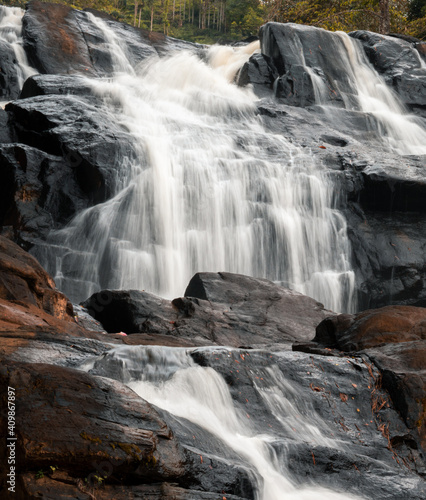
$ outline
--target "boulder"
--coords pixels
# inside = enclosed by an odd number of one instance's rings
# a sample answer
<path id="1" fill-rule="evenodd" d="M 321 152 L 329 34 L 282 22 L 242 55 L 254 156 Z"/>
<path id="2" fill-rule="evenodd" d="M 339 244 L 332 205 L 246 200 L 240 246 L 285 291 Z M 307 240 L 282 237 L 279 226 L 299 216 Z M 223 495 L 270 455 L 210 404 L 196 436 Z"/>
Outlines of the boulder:
<path id="1" fill-rule="evenodd" d="M 108 332 L 142 333 L 151 335 L 164 334 L 191 342 L 195 345 L 226 345 L 236 347 L 243 346 L 258 347 L 263 346 L 288 348 L 288 343 L 296 339 L 300 340 L 310 338 L 318 322 L 333 313 L 324 309 L 323 305 L 308 297 L 265 280 L 229 273 L 197 273 L 190 282 L 185 293 L 185 297 L 175 299 L 171 302 L 146 292 L 132 290 L 128 291 L 106 290 L 94 294 L 82 304 L 93 317 L 100 321 Z"/>
<path id="2" fill-rule="evenodd" d="M 152 482 L 175 481 L 185 472 L 185 455 L 167 425 L 154 408 L 122 384 L 71 369 L 46 364 L 8 363 L 1 366 L 0 375 L 3 387 L 14 387 L 16 403 L 17 469 L 22 473 L 32 473 L 33 488 L 37 484 L 36 475 L 38 471 L 67 473 L 77 493 L 79 484 L 91 486 L 104 482 L 110 483 L 123 482 L 130 484 Z M 6 391 L 2 395 L 3 407 L 7 406 Z M 6 454 L 5 448 L 1 451 L 3 463 Z"/>
<path id="3" fill-rule="evenodd" d="M 20 99 L 24 99 L 42 95 L 79 95 L 88 96 L 92 95 L 92 88 L 89 82 L 85 77 L 78 75 L 35 75 L 27 79 L 24 84 L 20 95 Z"/>
<path id="4" fill-rule="evenodd" d="M 290 23 L 285 24 L 275 23 L 267 23 L 260 28 L 259 34 L 262 54 L 266 57 L 272 68 L 279 76 L 275 85 L 275 95 L 289 105 L 305 107 L 316 103 L 317 93 L 321 92 L 324 102 L 342 105 L 342 93 L 349 94 L 353 92 L 349 82 L 341 76 L 346 73 L 344 58 L 336 57 L 342 49 L 340 39 L 333 34 L 322 29 Z"/>
<path id="5" fill-rule="evenodd" d="M 241 68 L 237 75 L 236 82 L 238 86 L 244 86 L 251 84 L 257 95 L 267 94 L 271 92 L 274 80 L 278 75 L 274 73 L 267 57 L 263 54 L 253 54 L 247 62 Z"/>
<path id="6" fill-rule="evenodd" d="M 142 61 L 149 57 L 167 53 L 171 50 L 190 49 L 198 50 L 201 46 L 167 37 L 159 33 L 153 33 L 146 30 L 135 28 L 127 24 L 118 22 L 107 14 L 91 9 L 80 11 L 73 9 L 66 5 L 42 2 L 35 0 L 28 4 L 23 20 L 23 30 L 24 46 L 31 64 L 41 73 L 66 75 L 71 74 L 82 74 L 88 76 L 103 76 L 112 74 L 117 63 L 112 55 L 113 50 L 103 28 L 98 25 L 95 19 L 100 18 L 112 32 L 111 36 L 123 47 L 127 60 L 126 64 L 135 67 Z"/>

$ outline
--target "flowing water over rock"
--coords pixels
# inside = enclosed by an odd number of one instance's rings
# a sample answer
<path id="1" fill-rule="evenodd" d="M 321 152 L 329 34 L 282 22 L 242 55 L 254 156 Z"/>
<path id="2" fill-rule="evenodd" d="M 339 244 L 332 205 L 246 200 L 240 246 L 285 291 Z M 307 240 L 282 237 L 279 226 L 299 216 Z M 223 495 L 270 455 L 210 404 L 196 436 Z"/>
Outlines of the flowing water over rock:
<path id="1" fill-rule="evenodd" d="M 286 441 L 295 435 L 310 446 L 326 447 L 342 453 L 347 447 L 341 440 L 330 437 L 333 433 L 324 420 L 313 410 L 310 401 L 305 400 L 285 378 L 275 362 L 269 362 L 267 367 L 260 369 L 254 362 L 251 366 L 250 355 L 256 359 L 256 351 L 250 354 L 226 349 L 216 349 L 213 353 L 217 360 L 221 357 L 240 359 L 241 364 L 247 363 L 250 368 L 247 372 L 248 378 L 263 405 L 268 409 L 286 437 L 281 444 L 281 451 L 278 445 L 279 440 L 267 426 L 268 418 L 262 413 L 252 415 L 253 420 L 239 407 L 235 405 L 227 382 L 214 368 L 197 365 L 191 356 L 200 357 L 211 350 L 197 350 L 191 354 L 190 350 L 156 347 L 126 347 L 116 349 L 96 360 L 88 362 L 82 367 L 95 374 L 111 376 L 123 381 L 144 399 L 175 416 L 191 432 L 197 432 L 197 427 L 207 432 L 205 443 L 197 442 L 198 452 L 207 459 L 213 447 L 216 451 L 218 459 L 238 463 L 250 471 L 254 488 L 254 498 L 258 500 L 339 500 L 362 498 L 316 486 L 300 486 L 286 466 Z"/>
<path id="2" fill-rule="evenodd" d="M 354 275 L 349 261 L 350 250 L 344 218 L 335 207 L 332 183 L 310 153 L 299 148 L 281 136 L 266 132 L 255 112 L 255 97 L 250 90 L 240 89 L 228 81 L 257 47 L 236 49 L 214 47 L 205 55 L 209 65 L 193 53 L 186 51 L 161 59 L 153 58 L 133 69 L 126 52 L 105 22 L 96 18 L 96 25 L 102 28 L 114 59 L 115 76 L 111 79 L 90 80 L 93 90 L 116 115 L 118 122 L 134 136 L 139 153 L 139 162 L 120 172 L 121 182 L 113 198 L 78 215 L 69 226 L 49 238 L 47 252 L 40 251 L 40 259 L 54 275 L 58 286 L 74 300 L 81 300 L 100 288 L 130 288 L 143 289 L 167 297 L 181 295 L 191 276 L 198 271 L 227 271 L 268 278 L 314 297 L 335 311 L 354 309 Z"/>
<path id="3" fill-rule="evenodd" d="M 36 72 L 29 64 L 23 47 L 23 43 L 21 34 L 22 30 L 22 19 L 24 12 L 19 8 L 0 6 L 0 46 L 2 49 L 2 65 L 6 65 L 9 63 L 6 56 L 8 48 L 13 56 L 13 60 L 9 62 L 15 66 L 16 76 L 16 81 L 8 83 L 4 81 L 8 75 L 8 67 L 2 68 L 2 74 L 0 82 L 0 87 L 6 87 L 6 93 L 5 97 L 17 97 L 22 86 L 25 80 Z"/>

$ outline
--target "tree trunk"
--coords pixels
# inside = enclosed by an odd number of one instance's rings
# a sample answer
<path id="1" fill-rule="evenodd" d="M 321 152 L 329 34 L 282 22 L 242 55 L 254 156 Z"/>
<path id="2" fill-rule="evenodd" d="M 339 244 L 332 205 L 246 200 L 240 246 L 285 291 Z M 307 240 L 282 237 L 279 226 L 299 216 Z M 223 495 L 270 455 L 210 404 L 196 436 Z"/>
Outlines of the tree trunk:
<path id="1" fill-rule="evenodd" d="M 150 28 L 151 33 L 153 29 L 153 25 L 154 11 L 154 6 L 152 6 L 151 9 L 151 15 Z"/>
<path id="2" fill-rule="evenodd" d="M 380 25 L 379 30 L 381 34 L 385 34 L 390 32 L 390 17 L 389 4 L 389 0 L 380 0 Z"/>
<path id="3" fill-rule="evenodd" d="M 136 26 L 137 19 L 137 15 L 139 2 L 137 1 L 135 1 L 134 16 L 134 26 Z"/>

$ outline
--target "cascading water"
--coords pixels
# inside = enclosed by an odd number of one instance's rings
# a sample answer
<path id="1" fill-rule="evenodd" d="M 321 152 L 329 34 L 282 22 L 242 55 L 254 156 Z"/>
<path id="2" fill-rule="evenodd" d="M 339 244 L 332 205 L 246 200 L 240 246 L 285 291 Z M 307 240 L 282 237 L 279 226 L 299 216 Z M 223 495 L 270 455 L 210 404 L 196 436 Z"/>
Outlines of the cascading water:
<path id="1" fill-rule="evenodd" d="M 298 148 L 281 136 L 266 132 L 256 114 L 255 97 L 251 92 L 237 87 L 228 81 L 256 47 L 238 49 L 213 47 L 208 54 L 209 66 L 193 53 L 186 51 L 161 59 L 152 59 L 131 71 L 126 71 L 129 62 L 125 51 L 107 24 L 97 18 L 112 53 L 116 73 L 111 80 L 90 80 L 93 91 L 118 112 L 117 119 L 134 137 L 141 161 L 127 172 L 127 185 L 110 200 L 79 214 L 68 227 L 51 235 L 46 246 L 37 256 L 53 275 L 58 286 L 74 300 L 84 299 L 99 288 L 131 288 L 142 289 L 170 298 L 181 295 L 192 275 L 199 271 L 227 271 L 268 278 L 312 296 L 337 311 L 354 309 L 354 276 L 349 261 L 350 249 L 344 218 L 335 207 L 332 184 L 310 154 Z"/>
<path id="2" fill-rule="evenodd" d="M 426 131 L 417 123 L 415 117 L 405 114 L 403 107 L 396 97 L 383 80 L 371 67 L 362 48 L 358 46 L 356 41 L 343 32 L 336 33 L 343 43 L 339 55 L 344 59 L 347 72 L 348 81 L 353 82 L 359 108 L 366 113 L 371 113 L 375 118 L 380 136 L 388 143 L 390 147 L 400 154 L 405 155 L 426 155 Z M 418 56 L 419 65 L 423 64 Z"/>
<path id="3" fill-rule="evenodd" d="M 424 128 L 415 116 L 407 114 L 398 98 L 386 84 L 384 80 L 373 68 L 369 62 L 360 42 L 343 32 L 327 33 L 334 55 L 329 78 L 339 91 L 343 99 L 345 108 L 350 110 L 361 111 L 372 118 L 372 122 L 380 137 L 385 144 L 397 153 L 403 155 L 426 155 L 426 132 Z M 325 82 L 324 75 L 320 75 L 306 63 L 303 46 L 296 32 L 292 43 L 299 58 L 299 62 L 305 69 L 311 80 L 314 91 L 316 103 L 325 107 L 332 116 L 339 111 L 334 106 L 329 107 L 330 102 L 329 95 L 330 90 Z M 417 59 L 419 68 L 425 67 L 425 63 L 421 59 L 416 50 L 412 48 L 413 59 Z M 319 28 L 305 27 L 305 29 L 314 30 Z M 304 28 L 300 28 L 302 34 Z"/>
<path id="4" fill-rule="evenodd" d="M 313 485 L 300 487 L 287 469 L 285 458 L 276 452 L 272 444 L 277 438 L 266 431 L 259 433 L 248 422 L 247 415 L 235 406 L 228 386 L 223 377 L 212 368 L 199 366 L 192 359 L 191 352 L 184 349 L 157 347 L 123 347 L 114 349 L 101 357 L 86 363 L 82 368 L 101 375 L 114 373 L 115 378 L 123 381 L 144 399 L 177 417 L 185 425 L 185 420 L 205 430 L 216 443 L 220 460 L 227 460 L 226 456 L 232 454 L 232 463 L 238 463 L 252 472 L 256 500 L 356 500 L 354 496 Z M 271 364 L 260 372 L 249 370 L 248 379 L 282 427 L 284 436 L 295 436 L 312 446 L 321 446 L 342 451 L 346 445 L 330 436 L 332 432 L 326 423 L 286 380 L 276 365 Z M 222 349 L 223 353 L 233 357 L 232 350 Z M 199 452 L 205 454 L 206 450 L 200 448 Z M 292 437 L 284 437 L 284 442 Z"/>
<path id="5" fill-rule="evenodd" d="M 0 6 L 0 39 L 11 46 L 15 54 L 16 60 L 17 73 L 19 88 L 21 88 L 25 80 L 37 72 L 29 65 L 24 49 L 21 35 L 22 31 L 22 19 L 24 12 L 22 9 L 15 7 L 10 7 Z"/>

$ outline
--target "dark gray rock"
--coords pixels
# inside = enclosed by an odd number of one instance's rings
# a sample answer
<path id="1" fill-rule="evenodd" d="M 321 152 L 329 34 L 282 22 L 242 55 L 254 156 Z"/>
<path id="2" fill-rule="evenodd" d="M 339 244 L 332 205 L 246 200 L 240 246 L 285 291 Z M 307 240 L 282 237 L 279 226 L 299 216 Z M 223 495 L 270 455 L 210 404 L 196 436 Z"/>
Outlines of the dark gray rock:
<path id="1" fill-rule="evenodd" d="M 25 82 L 20 95 L 20 99 L 45 95 L 74 95 L 89 96 L 93 95 L 91 86 L 85 78 L 79 75 L 36 75 L 27 79 Z"/>
<path id="2" fill-rule="evenodd" d="M 0 145 L 0 162 L 3 181 L 0 188 L 1 197 L 0 208 L 0 224 L 3 228 L 3 232 L 9 232 L 12 238 L 28 249 L 37 238 L 43 238 L 51 229 L 60 227 L 69 221 L 72 216 L 89 205 L 89 201 L 78 181 L 73 167 L 62 158 L 22 144 Z"/>
<path id="3" fill-rule="evenodd" d="M 273 70 L 279 75 L 275 89 L 276 96 L 281 98 L 284 102 L 293 106 L 308 106 L 316 102 L 313 79 L 318 78 L 327 88 L 326 95 L 322 96 L 329 102 L 338 105 L 342 101 L 341 92 L 351 94 L 352 90 L 348 81 L 341 76 L 345 74 L 344 63 L 338 56 L 341 45 L 340 40 L 330 32 L 317 28 L 289 23 L 285 24 L 273 23 L 268 23 L 261 27 L 259 34 L 261 43 L 262 54 L 267 57 Z"/>
<path id="4" fill-rule="evenodd" d="M 0 101 L 5 101 L 17 98 L 19 95 L 20 89 L 16 63 L 16 56 L 11 46 L 2 40 L 0 40 L 0 59 L 1 63 L 0 74 Z"/>
<path id="5" fill-rule="evenodd" d="M 261 95 L 263 93 L 268 93 L 272 92 L 273 83 L 278 75 L 273 72 L 271 66 L 268 62 L 268 58 L 263 54 L 255 54 L 250 57 L 249 61 L 245 63 L 238 73 L 236 81 L 237 85 L 241 86 L 252 85 L 257 95 Z"/>
<path id="6" fill-rule="evenodd" d="M 171 302 L 148 293 L 134 290 L 128 291 L 104 290 L 93 295 L 82 304 L 94 318 L 101 322 L 105 329 L 109 332 L 164 334 L 190 341 L 194 345 L 219 345 L 260 347 L 264 346 L 285 348 L 295 339 L 301 340 L 310 338 L 319 322 L 327 316 L 335 314 L 324 309 L 323 305 L 308 297 L 265 280 L 229 273 L 197 273 L 189 284 L 184 297 L 175 299 Z"/>
<path id="7" fill-rule="evenodd" d="M 81 187 L 93 204 L 103 201 L 113 192 L 116 171 L 120 165 L 121 170 L 135 156 L 131 136 L 116 124 L 117 120 L 96 102 L 87 97 L 50 95 L 10 102 L 6 107 L 16 140 L 52 155 L 63 157 L 68 165 L 74 169 L 74 174 Z"/>
<path id="8" fill-rule="evenodd" d="M 426 308 L 399 306 L 389 306 L 380 309 L 368 310 L 356 315 L 339 315 L 325 320 L 317 326 L 315 339 L 309 344 L 294 344 L 292 349 L 316 353 L 316 345 L 330 349 L 338 349 L 349 353 L 364 352 L 374 363 L 381 372 L 380 384 L 388 391 L 395 407 L 403 419 L 409 431 L 409 438 L 413 443 L 413 449 L 425 449 L 426 441 L 426 408 L 424 402 L 426 383 Z"/>

